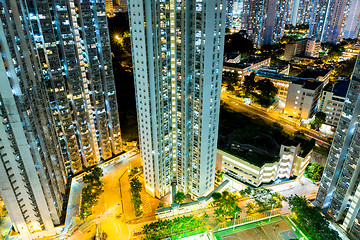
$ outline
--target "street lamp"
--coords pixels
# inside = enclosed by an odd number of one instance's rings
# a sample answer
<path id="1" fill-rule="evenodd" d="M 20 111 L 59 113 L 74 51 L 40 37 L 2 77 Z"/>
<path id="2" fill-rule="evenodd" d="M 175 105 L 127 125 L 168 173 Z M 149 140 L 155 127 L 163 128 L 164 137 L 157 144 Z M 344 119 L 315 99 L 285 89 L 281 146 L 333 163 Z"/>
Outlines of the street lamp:
<path id="1" fill-rule="evenodd" d="M 235 224 L 237 213 L 237 212 L 235 212 L 234 223 L 233 228 L 233 232 L 235 228 Z"/>

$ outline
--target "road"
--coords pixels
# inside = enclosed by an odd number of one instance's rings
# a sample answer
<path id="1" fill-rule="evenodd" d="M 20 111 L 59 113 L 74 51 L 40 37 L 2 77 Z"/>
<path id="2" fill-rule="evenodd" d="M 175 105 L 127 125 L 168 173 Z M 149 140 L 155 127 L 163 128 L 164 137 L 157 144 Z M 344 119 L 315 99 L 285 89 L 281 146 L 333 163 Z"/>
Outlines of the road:
<path id="1" fill-rule="evenodd" d="M 326 138 L 317 132 L 299 125 L 299 124 L 292 122 L 281 117 L 278 114 L 265 111 L 265 110 L 254 107 L 243 103 L 239 100 L 230 97 L 223 92 L 221 95 L 221 100 L 232 108 L 233 110 L 241 112 L 246 112 L 247 114 L 256 115 L 262 118 L 266 122 L 271 124 L 275 122 L 280 124 L 286 132 L 293 134 L 295 132 L 301 130 L 305 132 L 305 136 L 309 138 L 313 138 L 317 140 L 317 143 L 328 148 L 332 145 L 328 143 Z"/>
<path id="2" fill-rule="evenodd" d="M 138 154 L 130 158 L 125 158 L 117 163 L 104 164 L 102 167 L 104 175 L 103 179 L 104 183 L 104 192 L 100 197 L 97 205 L 93 207 L 93 214 L 87 218 L 88 223 L 75 227 L 76 230 L 69 236 L 65 239 L 76 240 L 76 239 L 89 240 L 95 235 L 96 229 L 104 231 L 107 235 L 107 239 L 120 240 L 130 239 L 131 233 L 125 220 L 123 210 L 119 181 L 121 176 L 131 167 L 141 165 L 141 155 Z M 79 195 L 84 184 L 80 181 L 77 181 L 74 189 L 70 193 Z M 73 209 L 80 204 L 72 201 L 68 206 L 74 206 Z M 74 216 L 67 216 L 67 222 L 67 223 L 72 222 L 68 220 L 75 217 Z M 78 200 L 78 198 L 70 196 L 70 201 Z M 78 212 L 73 210 L 74 213 Z M 127 194 L 126 197 L 130 197 Z"/>

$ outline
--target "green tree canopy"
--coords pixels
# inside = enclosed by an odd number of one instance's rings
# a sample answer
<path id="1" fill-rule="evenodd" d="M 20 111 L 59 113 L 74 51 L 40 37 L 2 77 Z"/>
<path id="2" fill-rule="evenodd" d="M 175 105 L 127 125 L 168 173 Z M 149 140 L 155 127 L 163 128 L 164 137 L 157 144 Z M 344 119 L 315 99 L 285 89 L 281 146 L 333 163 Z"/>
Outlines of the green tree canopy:
<path id="1" fill-rule="evenodd" d="M 246 94 L 250 94 L 253 93 L 254 90 L 256 86 L 255 79 L 254 81 L 255 77 L 255 73 L 251 73 L 251 74 L 244 77 L 244 81 L 243 86 L 244 89 Z"/>
<path id="2" fill-rule="evenodd" d="M 234 90 L 234 86 L 233 85 L 237 83 L 240 79 L 239 80 L 239 75 L 237 71 L 232 72 L 230 71 L 224 71 L 223 74 L 222 81 L 226 84 L 227 88 L 229 91 L 233 91 Z"/>
<path id="3" fill-rule="evenodd" d="M 256 85 L 255 89 L 261 92 L 257 95 L 258 101 L 263 107 L 267 107 L 271 106 L 272 102 L 273 102 L 274 98 L 278 92 L 278 90 L 274 85 L 269 79 L 263 79 L 256 82 Z"/>
<path id="4" fill-rule="evenodd" d="M 177 203 L 182 204 L 187 197 L 184 192 L 177 192 L 174 196 L 174 201 Z"/>
<path id="5" fill-rule="evenodd" d="M 103 177 L 103 173 L 102 169 L 98 167 L 93 167 L 88 174 L 83 177 L 83 179 L 84 183 L 89 184 L 93 184 L 100 181 L 100 178 Z"/>
<path id="6" fill-rule="evenodd" d="M 217 200 L 213 199 L 216 205 L 216 209 L 214 210 L 214 214 L 218 217 L 218 221 L 222 221 L 228 218 L 234 218 L 236 214 L 240 214 L 243 210 L 238 206 L 239 196 L 236 195 L 227 191 L 223 191 L 220 198 Z"/>
<path id="7" fill-rule="evenodd" d="M 103 174 L 102 169 L 98 167 L 93 167 L 88 174 L 83 177 L 83 181 L 87 184 L 82 190 L 81 197 L 81 210 L 82 214 L 86 217 L 92 213 L 92 207 L 97 204 L 100 196 L 103 192 L 103 183 L 100 178 L 104 175 Z"/>
<path id="8" fill-rule="evenodd" d="M 321 179 L 324 169 L 324 166 L 320 165 L 317 163 L 310 163 L 305 170 L 305 173 L 307 177 L 313 180 L 318 181 Z"/>
<path id="9" fill-rule="evenodd" d="M 305 197 L 301 197 L 297 195 L 293 195 L 287 198 L 290 209 L 296 216 L 296 220 L 300 226 L 307 230 L 307 234 L 309 239 L 314 240 L 339 240 L 341 239 L 337 232 L 329 227 L 329 224 L 325 217 L 321 215 L 318 208 L 313 207 L 309 206 L 307 201 Z"/>
<path id="10" fill-rule="evenodd" d="M 222 195 L 220 194 L 222 193 L 214 192 L 212 195 L 212 197 L 215 202 L 219 201 Z"/>
<path id="11" fill-rule="evenodd" d="M 311 125 L 312 125 L 313 128 L 318 129 L 322 126 L 323 122 L 324 124 L 326 120 L 326 114 L 322 112 L 317 112 L 315 116 L 315 118 Z"/>

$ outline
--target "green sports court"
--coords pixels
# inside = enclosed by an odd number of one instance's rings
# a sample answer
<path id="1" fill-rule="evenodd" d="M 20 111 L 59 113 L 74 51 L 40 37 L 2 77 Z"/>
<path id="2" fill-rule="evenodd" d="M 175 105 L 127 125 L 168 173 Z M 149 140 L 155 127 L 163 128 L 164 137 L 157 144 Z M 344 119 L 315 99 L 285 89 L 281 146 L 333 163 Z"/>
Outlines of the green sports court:
<path id="1" fill-rule="evenodd" d="M 282 240 L 299 239 L 305 237 L 297 229 L 289 219 L 285 217 L 278 217 L 273 218 L 259 221 L 247 224 L 221 231 L 215 233 L 214 235 L 217 240 Z"/>

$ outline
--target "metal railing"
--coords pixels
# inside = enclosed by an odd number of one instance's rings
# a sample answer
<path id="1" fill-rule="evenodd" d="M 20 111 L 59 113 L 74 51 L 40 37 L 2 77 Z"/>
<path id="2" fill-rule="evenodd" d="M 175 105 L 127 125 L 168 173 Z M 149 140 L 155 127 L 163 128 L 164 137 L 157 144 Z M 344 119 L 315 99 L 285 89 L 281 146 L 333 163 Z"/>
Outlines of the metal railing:
<path id="1" fill-rule="evenodd" d="M 218 232 L 219 231 L 220 231 L 235 227 L 252 222 L 254 222 L 260 220 L 266 219 L 278 216 L 281 214 L 280 210 L 271 210 L 273 211 L 268 211 L 261 213 L 256 214 L 252 216 L 244 217 L 246 218 L 241 218 L 223 223 L 219 224 Z"/>

